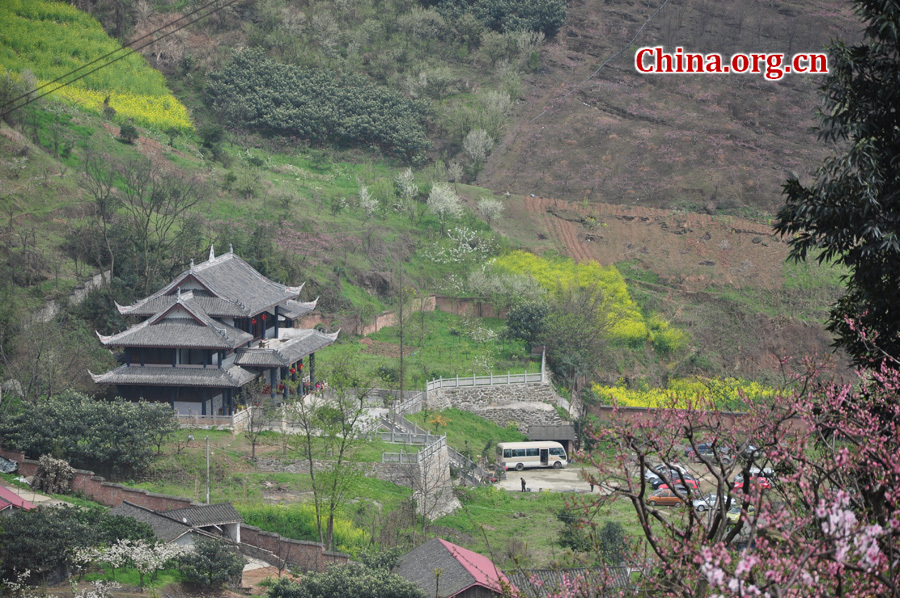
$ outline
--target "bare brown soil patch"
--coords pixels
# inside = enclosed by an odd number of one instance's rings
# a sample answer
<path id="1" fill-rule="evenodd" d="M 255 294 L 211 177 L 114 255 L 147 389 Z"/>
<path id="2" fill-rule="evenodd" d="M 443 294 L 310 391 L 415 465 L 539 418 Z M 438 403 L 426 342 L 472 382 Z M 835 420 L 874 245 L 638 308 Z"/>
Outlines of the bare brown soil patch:
<path id="1" fill-rule="evenodd" d="M 517 121 L 499 141 L 477 183 L 498 191 L 582 201 L 660 207 L 713 205 L 732 214 L 747 209 L 771 211 L 781 205 L 781 184 L 791 171 L 804 176 L 815 169 L 829 150 L 816 141 L 815 127 L 821 76 L 789 75 L 776 82 L 766 81 L 762 74 L 730 75 L 641 75 L 633 67 L 635 47 L 662 45 L 670 52 L 683 45 L 685 52 L 718 53 L 728 57 L 737 52 L 795 53 L 820 50 L 833 38 L 855 41 L 860 27 L 847 4 L 834 0 L 812 2 L 777 0 L 761 3 L 668 3 L 644 29 L 632 47 L 592 74 L 628 43 L 661 3 L 621 0 L 614 3 L 569 2 L 567 24 L 542 50 L 540 71 L 525 77 Z"/>
<path id="2" fill-rule="evenodd" d="M 633 260 L 658 274 L 662 281 L 687 291 L 698 291 L 715 284 L 776 289 L 784 284 L 781 266 L 787 255 L 787 245 L 774 235 L 767 224 L 736 218 L 684 212 L 676 212 L 645 207 L 631 207 L 606 204 L 583 204 L 539 197 L 526 196 L 520 200 L 512 199 L 506 202 L 510 218 L 497 226 L 535 252 L 546 248 L 548 240 L 559 253 L 580 261 L 595 260 L 602 264 Z M 530 222 L 531 230 L 522 230 L 521 225 Z"/>

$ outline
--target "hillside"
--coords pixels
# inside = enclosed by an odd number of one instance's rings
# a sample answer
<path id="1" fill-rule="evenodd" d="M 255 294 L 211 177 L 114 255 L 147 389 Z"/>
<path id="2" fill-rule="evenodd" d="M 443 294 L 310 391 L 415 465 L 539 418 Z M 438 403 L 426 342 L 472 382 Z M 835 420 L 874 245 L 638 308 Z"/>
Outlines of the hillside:
<path id="1" fill-rule="evenodd" d="M 828 350 L 829 338 L 820 325 L 827 306 L 839 290 L 838 274 L 826 268 L 782 265 L 787 246 L 769 233 L 767 218 L 780 202 L 779 188 L 787 171 L 809 172 L 827 151 L 814 143 L 815 77 L 787 77 L 774 84 L 757 75 L 638 77 L 629 58 L 637 45 L 676 44 L 700 51 L 795 51 L 821 48 L 828 38 L 854 32 L 853 16 L 837 2 L 818 2 L 815 11 L 792 1 L 720 6 L 709 3 L 667 3 L 632 47 L 579 87 L 604 60 L 624 46 L 655 8 L 636 2 L 568 3 L 566 24 L 545 39 L 497 31 L 431 2 L 413 9 L 401 2 L 343 4 L 240 1 L 143 52 L 191 113 L 198 135 L 142 122 L 133 144 L 121 140 L 121 115 L 44 101 L 15 118 L 0 140 L 4 214 L 6 322 L 51 296 L 66 296 L 76 282 L 110 261 L 107 249 L 99 246 L 97 204 L 80 174 L 89 153 L 120 169 L 143 159 L 161 172 L 196 181 L 203 193 L 188 235 L 158 266 L 161 279 L 213 244 L 232 245 L 267 276 L 288 281 L 308 281 L 305 291 L 338 323 L 367 321 L 390 306 L 401 272 L 418 292 L 468 293 L 457 284 L 491 257 L 518 248 L 617 265 L 645 316 L 659 315 L 690 336 L 690 348 L 668 357 L 638 351 L 601 367 L 606 379 L 646 377 L 654 384 L 671 375 L 698 373 L 767 378 L 777 375 L 777 357 Z M 331 107 L 272 88 L 280 99 L 319 109 L 277 121 L 260 111 L 252 128 L 242 118 L 251 101 L 237 91 L 266 83 L 253 69 L 260 65 L 332 91 L 338 81 L 350 91 Z M 131 39 L 184 14 L 184 6 L 146 4 L 121 19 L 103 3 L 85 4 L 109 33 Z M 432 184 L 450 179 L 469 211 L 447 224 L 456 237 L 444 237 L 445 223 L 424 209 Z M 122 325 L 109 314 L 110 296 L 82 311 L 91 326 L 107 332 Z M 393 106 L 402 106 L 404 137 L 371 125 L 372 117 Z M 113 286 L 116 301 L 129 301 L 154 282 L 129 275 Z M 497 141 L 482 159 L 464 147 L 468 132 L 481 128 Z M 506 212 L 490 224 L 475 214 L 480 198 L 502 200 Z M 133 267 L 127 229 L 115 229 L 123 277 Z M 416 190 L 404 200 L 397 182 L 409 162 Z M 248 63 L 232 60 L 232 50 L 251 46 L 264 51 Z M 364 77 L 308 78 L 316 69 L 324 73 L 358 73 Z M 354 117 L 326 121 L 323 112 L 348 109 Z"/>
<path id="2" fill-rule="evenodd" d="M 636 47 L 662 45 L 669 51 L 680 45 L 687 51 L 731 55 L 737 52 L 781 52 L 820 51 L 835 37 L 852 42 L 859 29 L 848 4 L 833 0 L 811 3 L 786 0 L 746 3 L 668 2 L 627 50 L 608 63 L 604 62 L 625 46 L 658 5 L 625 0 L 605 3 L 570 2 L 568 24 L 544 49 L 540 71 L 525 78 L 523 101 L 516 120 L 492 156 L 478 182 L 491 189 L 570 200 L 756 216 L 772 212 L 782 203 L 781 186 L 788 173 L 809 174 L 826 154 L 813 132 L 818 101 L 816 76 L 787 76 L 774 83 L 758 75 L 641 75 L 634 70 L 633 59 Z"/>

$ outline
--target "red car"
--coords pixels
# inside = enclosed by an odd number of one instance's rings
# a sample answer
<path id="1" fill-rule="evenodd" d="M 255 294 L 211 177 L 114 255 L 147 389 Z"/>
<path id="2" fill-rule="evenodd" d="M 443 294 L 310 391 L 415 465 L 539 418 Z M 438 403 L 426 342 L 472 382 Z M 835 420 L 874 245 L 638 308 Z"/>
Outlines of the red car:
<path id="1" fill-rule="evenodd" d="M 688 486 L 697 491 L 699 487 L 697 480 L 685 478 L 684 480 L 679 479 L 675 479 L 674 482 L 675 485 Z M 663 484 L 658 487 L 658 489 L 667 489 L 670 487 L 666 484 Z"/>
<path id="2" fill-rule="evenodd" d="M 754 486 L 759 489 L 766 491 L 771 488 L 771 484 L 766 477 L 751 476 L 748 482 L 750 486 Z M 743 489 L 744 485 L 744 480 L 742 476 L 739 475 L 735 477 L 733 489 L 735 491 Z"/>

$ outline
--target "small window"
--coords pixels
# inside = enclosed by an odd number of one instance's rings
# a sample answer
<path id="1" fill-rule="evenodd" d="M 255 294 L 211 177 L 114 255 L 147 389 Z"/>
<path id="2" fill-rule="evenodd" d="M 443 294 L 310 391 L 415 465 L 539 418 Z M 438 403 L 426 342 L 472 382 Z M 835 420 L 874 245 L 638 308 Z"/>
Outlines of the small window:
<path id="1" fill-rule="evenodd" d="M 538 457 L 539 455 L 539 449 L 535 448 L 530 448 L 526 449 L 526 456 L 531 457 Z"/>
<path id="2" fill-rule="evenodd" d="M 514 449 L 513 452 L 513 456 L 516 457 L 524 457 L 526 456 L 526 452 L 524 448 L 519 448 L 521 449 Z"/>
<path id="3" fill-rule="evenodd" d="M 562 449 L 557 447 L 553 447 L 549 449 L 549 454 L 553 456 L 561 456 L 562 454 Z"/>
<path id="4" fill-rule="evenodd" d="M 506 458 L 511 458 L 512 456 L 512 450 L 510 449 L 504 449 L 503 452 L 503 457 Z"/>

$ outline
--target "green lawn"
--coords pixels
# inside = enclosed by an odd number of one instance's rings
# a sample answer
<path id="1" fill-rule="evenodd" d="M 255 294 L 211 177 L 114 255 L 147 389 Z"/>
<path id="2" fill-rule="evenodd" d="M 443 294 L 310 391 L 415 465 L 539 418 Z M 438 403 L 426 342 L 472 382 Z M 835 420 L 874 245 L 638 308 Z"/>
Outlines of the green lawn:
<path id="1" fill-rule="evenodd" d="M 530 358 L 522 342 L 504 340 L 501 334 L 505 326 L 503 320 L 496 318 L 467 318 L 440 311 L 412 314 L 404 328 L 404 348 L 405 390 L 423 389 L 426 382 L 441 377 L 481 375 L 532 372 L 540 372 L 540 360 Z M 343 337 L 340 342 L 317 352 L 317 358 L 323 365 L 349 356 L 374 372 L 384 375 L 397 377 L 399 372 L 399 326 L 385 328 L 361 340 L 353 337 Z"/>
<path id="2" fill-rule="evenodd" d="M 528 440 L 526 436 L 514 428 L 510 427 L 505 428 L 471 413 L 452 408 L 438 412 L 432 411 L 419 413 L 407 416 L 418 425 L 436 434 L 446 434 L 448 443 L 459 451 L 464 453 L 469 452 L 476 459 L 487 447 L 489 460 L 494 458 L 494 448 L 497 442 L 511 442 Z M 436 416 L 440 416 L 439 420 L 447 425 L 435 425 Z"/>

